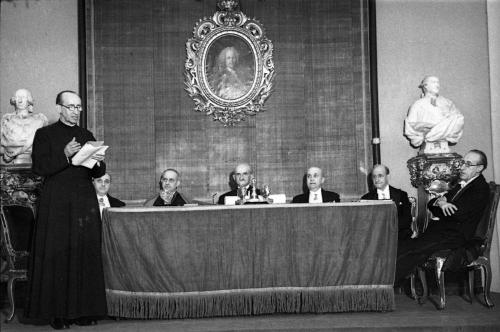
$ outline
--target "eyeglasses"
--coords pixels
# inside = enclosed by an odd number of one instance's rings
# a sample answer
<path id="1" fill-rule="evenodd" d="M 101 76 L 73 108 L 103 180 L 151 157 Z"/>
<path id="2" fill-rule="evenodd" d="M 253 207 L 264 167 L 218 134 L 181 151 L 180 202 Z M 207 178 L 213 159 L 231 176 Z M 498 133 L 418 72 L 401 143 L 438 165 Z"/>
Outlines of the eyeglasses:
<path id="1" fill-rule="evenodd" d="M 476 166 L 483 165 L 485 164 L 474 164 L 469 161 L 462 161 L 462 165 L 465 165 L 467 167 Z"/>
<path id="2" fill-rule="evenodd" d="M 81 112 L 82 110 L 82 106 L 80 105 L 72 105 L 74 104 L 67 105 L 59 104 L 59 105 L 64 107 L 73 112 L 76 111 Z"/>

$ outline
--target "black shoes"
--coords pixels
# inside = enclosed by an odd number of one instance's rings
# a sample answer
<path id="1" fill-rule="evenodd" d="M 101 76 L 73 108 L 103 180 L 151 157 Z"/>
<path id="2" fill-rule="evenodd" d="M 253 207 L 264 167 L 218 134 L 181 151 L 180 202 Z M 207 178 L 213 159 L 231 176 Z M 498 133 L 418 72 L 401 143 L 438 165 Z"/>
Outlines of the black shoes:
<path id="1" fill-rule="evenodd" d="M 97 325 L 97 320 L 90 317 L 81 317 L 76 319 L 75 320 L 74 318 L 73 323 L 79 326 L 84 326 Z"/>
<path id="2" fill-rule="evenodd" d="M 54 318 L 50 320 L 50 326 L 54 329 L 56 330 L 69 329 L 71 324 L 74 324 L 80 326 L 86 326 L 97 325 L 97 321 L 95 318 L 91 317 L 78 317 L 80 318 L 70 320 L 62 318 Z"/>
<path id="3" fill-rule="evenodd" d="M 70 324 L 69 320 L 62 318 L 54 318 L 50 320 L 50 326 L 54 329 L 56 330 L 69 329 L 70 325 Z"/>

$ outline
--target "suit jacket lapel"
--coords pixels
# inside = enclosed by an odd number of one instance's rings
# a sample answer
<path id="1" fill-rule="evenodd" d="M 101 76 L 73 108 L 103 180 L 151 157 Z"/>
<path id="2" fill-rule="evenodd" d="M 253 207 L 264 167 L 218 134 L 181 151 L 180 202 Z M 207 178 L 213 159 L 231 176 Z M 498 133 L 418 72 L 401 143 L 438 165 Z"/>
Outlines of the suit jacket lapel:
<path id="1" fill-rule="evenodd" d="M 391 186 L 389 186 L 390 198 L 392 200 L 398 203 L 400 201 L 399 192 L 395 190 L 396 189 Z"/>
<path id="2" fill-rule="evenodd" d="M 454 194 L 452 197 L 451 202 L 453 202 L 459 199 L 464 193 L 467 190 L 478 180 L 481 175 L 479 175 L 479 176 L 462 188 L 461 189 L 459 185 L 457 185 L 458 189 Z"/>

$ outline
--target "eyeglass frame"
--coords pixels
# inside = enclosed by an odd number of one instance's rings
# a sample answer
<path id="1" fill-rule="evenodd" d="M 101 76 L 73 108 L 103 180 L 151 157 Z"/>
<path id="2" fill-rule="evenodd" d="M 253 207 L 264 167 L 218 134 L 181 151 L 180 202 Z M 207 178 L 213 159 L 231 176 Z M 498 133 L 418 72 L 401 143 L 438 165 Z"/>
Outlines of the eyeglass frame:
<path id="1" fill-rule="evenodd" d="M 69 104 L 71 105 L 57 104 L 73 112 L 75 111 L 82 112 L 83 110 L 82 104 L 77 106 L 78 105 Z"/>
<path id="2" fill-rule="evenodd" d="M 467 167 L 478 166 L 485 165 L 483 164 L 473 164 L 469 161 L 464 161 L 463 159 L 461 162 L 461 166 L 465 166 L 464 165 Z"/>

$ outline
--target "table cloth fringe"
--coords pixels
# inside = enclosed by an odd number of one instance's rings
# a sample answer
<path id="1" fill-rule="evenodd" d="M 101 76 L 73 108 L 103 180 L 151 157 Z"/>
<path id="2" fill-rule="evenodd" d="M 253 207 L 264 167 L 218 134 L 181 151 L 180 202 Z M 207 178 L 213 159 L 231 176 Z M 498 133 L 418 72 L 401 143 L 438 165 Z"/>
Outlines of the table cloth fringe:
<path id="1" fill-rule="evenodd" d="M 259 289 L 254 290 L 250 289 L 225 291 L 218 291 L 194 294 L 170 293 L 138 293 L 107 290 L 108 315 L 118 317 L 149 319 L 162 319 L 246 315 L 252 315 L 278 313 L 314 313 L 364 311 L 394 311 L 394 292 L 392 286 L 386 287 L 362 287 L 338 286 L 333 288 L 291 288 L 287 289 L 273 288 L 263 291 Z"/>

